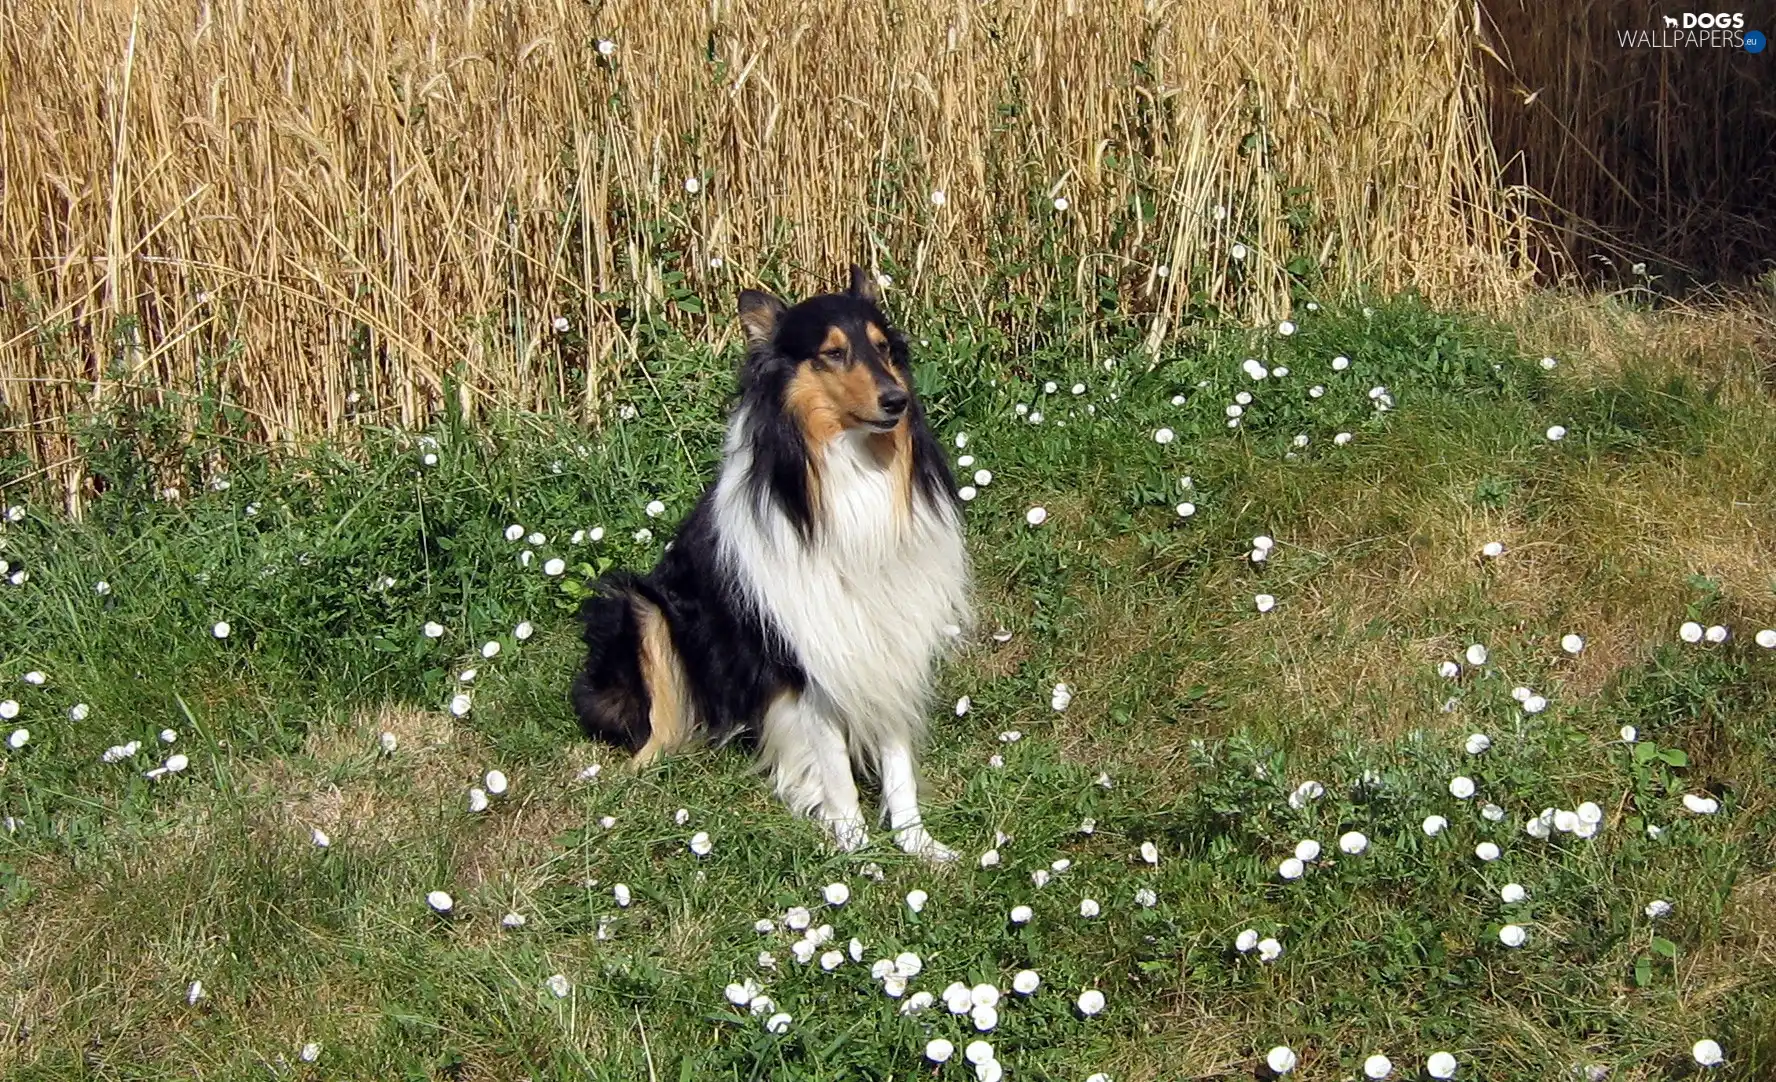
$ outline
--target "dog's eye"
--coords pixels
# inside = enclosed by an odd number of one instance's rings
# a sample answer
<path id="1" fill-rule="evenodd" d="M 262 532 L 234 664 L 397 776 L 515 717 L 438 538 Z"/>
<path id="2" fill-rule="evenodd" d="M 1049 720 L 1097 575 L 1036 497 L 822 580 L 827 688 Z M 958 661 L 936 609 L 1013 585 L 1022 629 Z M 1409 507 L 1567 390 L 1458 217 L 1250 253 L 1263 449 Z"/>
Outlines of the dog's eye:
<path id="1" fill-rule="evenodd" d="M 845 357 L 845 351 L 838 348 L 829 348 L 821 351 L 818 357 L 828 363 L 835 364 L 842 362 Z"/>

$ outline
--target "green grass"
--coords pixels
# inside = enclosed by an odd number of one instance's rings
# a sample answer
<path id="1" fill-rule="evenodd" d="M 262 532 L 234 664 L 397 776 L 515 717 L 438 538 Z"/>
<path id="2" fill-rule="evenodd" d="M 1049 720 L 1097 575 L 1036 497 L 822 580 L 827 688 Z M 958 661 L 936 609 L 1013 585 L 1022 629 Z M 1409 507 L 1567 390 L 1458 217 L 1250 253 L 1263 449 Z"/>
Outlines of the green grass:
<path id="1" fill-rule="evenodd" d="M 1372 312 L 1316 312 L 1291 336 L 1218 330 L 1152 359 L 1114 322 L 1031 344 L 937 317 L 908 320 L 937 430 L 995 475 L 966 510 L 983 619 L 943 677 L 928 768 L 933 831 L 968 854 L 963 867 L 931 871 L 886 846 L 839 856 L 774 804 L 739 752 L 695 752 L 639 777 L 579 738 L 565 704 L 578 584 L 605 566 L 646 564 L 711 475 L 733 360 L 661 339 L 651 375 L 596 436 L 525 416 L 486 432 L 368 433 L 363 451 L 272 456 L 221 440 L 176 438 L 151 414 L 94 419 L 88 445 L 109 487 L 78 525 L 25 498 L 0 553 L 27 581 L 0 589 L 0 696 L 15 699 L 31 740 L 0 759 L 0 993 L 0 1074 L 9 1079 L 124 1078 L 905 1078 L 932 1073 L 921 1052 L 933 1035 L 959 1046 L 937 1077 L 973 1077 L 959 1050 L 977 1034 L 941 1004 L 909 1018 L 869 974 L 870 961 L 912 950 L 925 964 L 912 991 L 991 981 L 1008 993 L 991 1040 L 1011 1079 L 1249 1077 L 1276 1043 L 1299 1052 L 1298 1078 L 1349 1079 L 1379 1050 L 1408 1078 L 1446 1049 L 1467 1079 L 1572 1079 L 1575 1065 L 1607 1065 L 1613 1079 L 1686 1077 L 1695 1040 L 1718 1039 L 1736 1079 L 1776 1072 L 1776 787 L 1776 654 L 1750 641 L 1776 620 L 1776 409 L 1741 377 L 1705 379 L 1659 355 L 1586 380 L 1521 355 L 1512 330 L 1399 302 Z M 800 904 L 866 952 L 829 973 L 793 962 L 790 934 L 752 929 Z M 1597 838 L 1530 839 L 1525 819 L 1590 800 L 1605 811 Z M 780 1036 L 726 1003 L 723 986 L 752 977 L 794 1021 Z M 465 794 L 493 766 L 512 776 L 512 791 L 476 816 Z M 1329 854 L 1292 884 L 1276 868 L 1307 837 Z M 1720 647 L 1678 643 L 1685 618 L 1734 629 Z M 1232 947 L 1246 927 L 1285 945 L 1269 965 Z M 1451 682 L 1435 670 L 1476 641 L 1492 658 Z M 466 718 L 444 711 L 466 667 L 478 669 Z M 1256 384 L 1239 370 L 1248 355 L 1293 372 Z M 142 777 L 174 749 L 191 758 L 183 774 Z M 842 909 L 822 908 L 821 887 L 839 880 L 853 892 Z M 1235 431 L 1223 408 L 1239 390 L 1256 397 Z M 1689 792 L 1716 795 L 1718 815 L 1685 813 Z M 1088 1020 L 1073 1005 L 1088 986 L 1109 1004 Z M 1262 566 L 1243 557 L 1258 533 L 1278 542 Z M 1546 712 L 1522 713 L 1514 686 L 1547 696 Z M 1288 795 L 1311 778 L 1325 797 L 1296 809 Z M 1028 1000 L 1009 991 L 1024 967 L 1043 978 Z M 141 741 L 129 763 L 100 763 L 106 747 Z M 548 536 L 538 547 L 504 539 L 511 523 Z M 1030 874 L 1063 857 L 1073 864 L 1039 889 Z M 1372 840 L 1362 856 L 1336 852 L 1350 829 Z M 456 896 L 448 919 L 425 906 L 434 888 Z M 1529 929 L 1522 949 L 1498 943 L 1506 921 Z M 1474 801 L 1449 795 L 1457 773 L 1477 782 Z M 1076 693 L 1065 713 L 1047 702 L 1057 681 Z M 1397 405 L 1378 414 L 1366 392 L 1381 384 Z M 1493 737 L 1484 755 L 1464 753 L 1470 731 Z M 1588 640 L 1576 658 L 1556 645 L 1570 631 Z M 1504 849 L 1493 865 L 1472 855 L 1483 839 Z M 1433 839 L 1419 825 L 1434 812 L 1452 825 Z M 701 859 L 686 848 L 699 829 L 715 843 Z"/>

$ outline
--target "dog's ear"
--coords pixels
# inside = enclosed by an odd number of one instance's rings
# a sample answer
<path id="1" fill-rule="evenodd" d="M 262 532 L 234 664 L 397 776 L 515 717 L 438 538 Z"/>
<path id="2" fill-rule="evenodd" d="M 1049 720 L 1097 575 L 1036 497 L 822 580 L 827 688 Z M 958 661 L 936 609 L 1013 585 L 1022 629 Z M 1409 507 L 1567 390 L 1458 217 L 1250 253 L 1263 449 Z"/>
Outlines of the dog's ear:
<path id="1" fill-rule="evenodd" d="M 852 264 L 850 268 L 850 295 L 873 304 L 879 304 L 880 298 L 876 280 L 865 272 L 859 265 Z"/>
<path id="2" fill-rule="evenodd" d="M 775 334 L 780 320 L 787 309 L 783 302 L 770 294 L 755 290 L 742 290 L 738 299 L 738 315 L 750 347 L 759 347 L 771 341 Z"/>

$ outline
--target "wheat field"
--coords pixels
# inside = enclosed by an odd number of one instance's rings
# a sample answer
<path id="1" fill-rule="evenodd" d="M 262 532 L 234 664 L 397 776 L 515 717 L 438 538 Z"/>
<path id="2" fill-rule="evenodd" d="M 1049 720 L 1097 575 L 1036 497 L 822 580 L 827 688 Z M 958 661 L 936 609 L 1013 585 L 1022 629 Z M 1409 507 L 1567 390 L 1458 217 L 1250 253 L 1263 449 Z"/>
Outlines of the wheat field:
<path id="1" fill-rule="evenodd" d="M 342 432 L 352 419 L 412 428 L 451 408 L 471 418 L 491 408 L 570 408 L 587 418 L 640 356 L 642 329 L 660 317 L 721 337 L 734 290 L 759 283 L 796 292 L 831 283 L 847 259 L 891 276 L 890 298 L 1035 333 L 1038 313 L 1062 305 L 1097 311 L 1107 293 L 1148 322 L 1155 345 L 1205 306 L 1246 320 L 1278 318 L 1308 285 L 1321 295 L 1414 287 L 1433 299 L 1484 305 L 1517 296 L 1529 271 L 1522 194 L 1503 185 L 1488 135 L 1471 5 L 1443 0 L 1352 6 L 1151 0 L 828 5 L 786 0 L 702 3 L 376 2 L 347 20 L 316 7 L 223 0 L 0 0 L 0 428 L 77 506 L 83 471 L 68 419 L 122 403 L 233 417 L 236 437 L 282 443 Z"/>

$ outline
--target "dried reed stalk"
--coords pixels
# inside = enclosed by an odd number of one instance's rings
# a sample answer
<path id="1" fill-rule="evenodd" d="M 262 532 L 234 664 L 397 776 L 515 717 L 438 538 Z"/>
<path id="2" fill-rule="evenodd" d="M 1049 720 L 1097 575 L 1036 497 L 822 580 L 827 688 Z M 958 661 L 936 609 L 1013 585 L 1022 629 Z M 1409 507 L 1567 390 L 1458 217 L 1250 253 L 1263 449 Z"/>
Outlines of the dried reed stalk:
<path id="1" fill-rule="evenodd" d="M 822 4 L 799 0 L 553 2 L 372 0 L 346 18 L 330 6 L 221 0 L 0 0 L 0 408 L 5 426 L 43 467 L 78 472 L 65 418 L 120 400 L 180 405 L 205 396 L 245 410 L 254 440 L 289 441 L 342 430 L 353 416 L 414 427 L 442 408 L 597 406 L 632 357 L 637 311 L 661 308 L 699 334 L 724 335 L 733 291 L 764 276 L 795 292 L 830 284 L 849 258 L 891 271 L 901 296 L 1012 322 L 1048 300 L 1095 305 L 1103 276 L 1151 317 L 1155 342 L 1175 331 L 1194 290 L 1241 319 L 1274 318 L 1289 307 L 1289 259 L 1317 263 L 1327 290 L 1420 288 L 1432 297 L 1486 304 L 1516 295 L 1524 266 L 1519 196 L 1497 185 L 1468 4 L 1441 0 L 1349 5 L 1163 0 Z M 705 324 L 672 301 L 686 288 L 716 315 Z M 1236 240 L 1252 250 L 1243 264 L 1226 257 Z"/>

